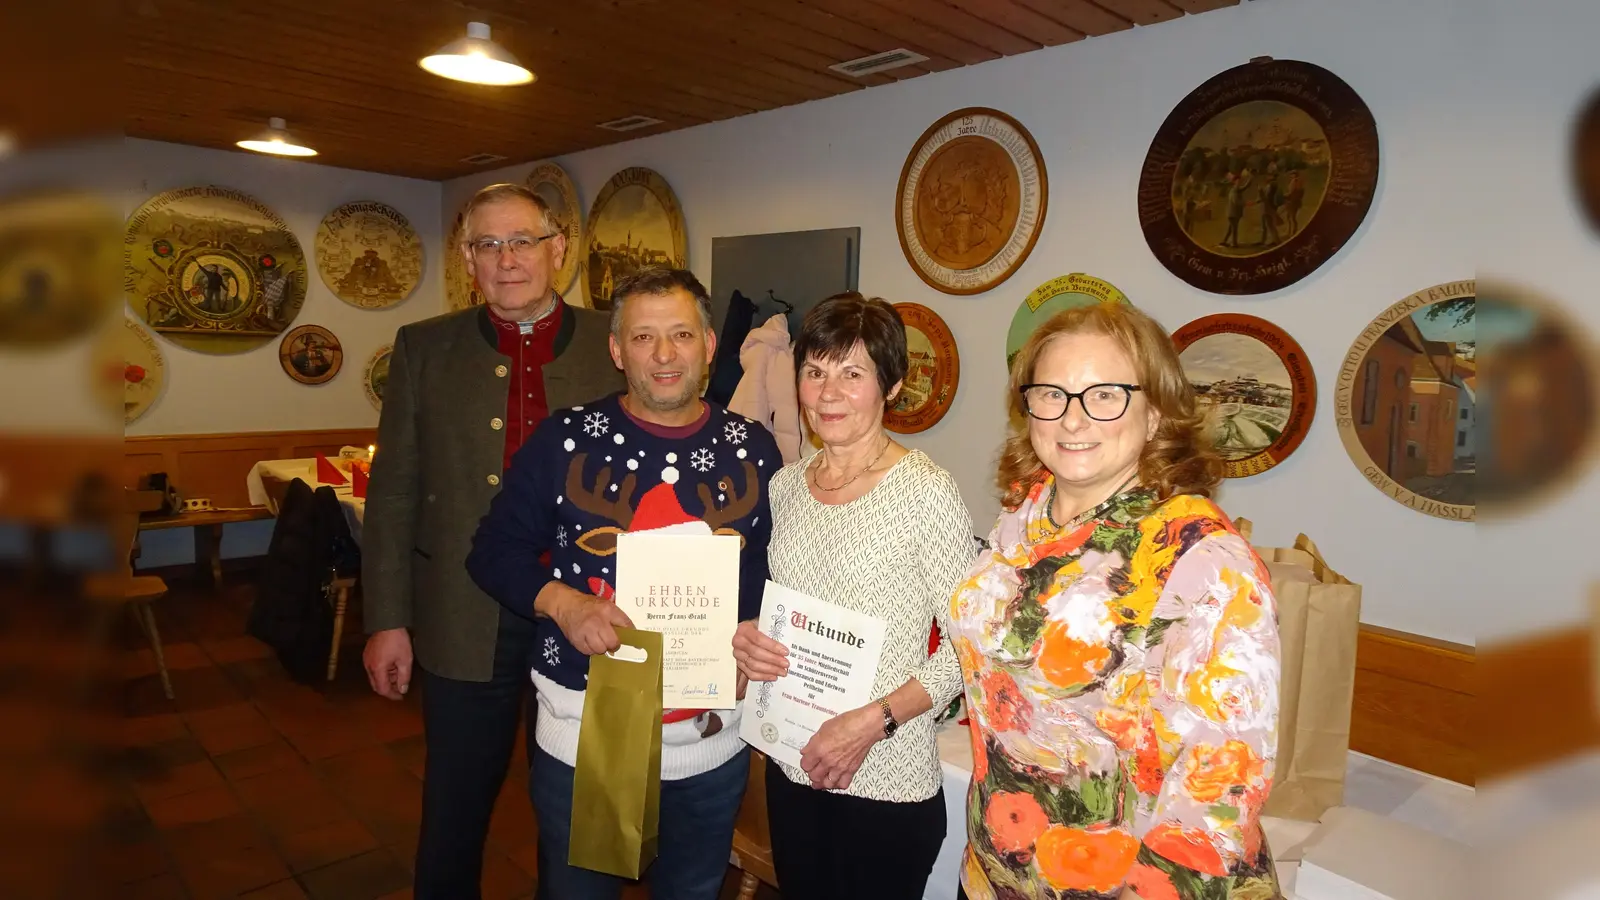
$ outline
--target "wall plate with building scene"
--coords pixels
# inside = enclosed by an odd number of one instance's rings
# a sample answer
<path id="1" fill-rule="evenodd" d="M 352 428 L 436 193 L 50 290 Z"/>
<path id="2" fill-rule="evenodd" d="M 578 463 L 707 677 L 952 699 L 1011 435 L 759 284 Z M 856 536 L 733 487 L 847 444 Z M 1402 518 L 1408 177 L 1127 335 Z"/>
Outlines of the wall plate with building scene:
<path id="1" fill-rule="evenodd" d="M 277 337 L 293 322 L 305 300 L 308 264 L 296 237 L 277 214 L 251 196 L 225 187 L 204 186 L 165 192 L 144 203 L 128 218 L 124 239 L 125 289 L 129 305 L 156 333 L 188 349 L 223 355 L 247 352 Z"/>
<path id="2" fill-rule="evenodd" d="M 923 305 L 911 303 L 894 304 L 905 326 L 907 339 L 908 366 L 899 395 L 887 411 L 885 425 L 890 431 L 905 434 L 921 432 L 931 427 L 943 418 L 953 402 L 959 385 L 960 361 L 953 333 L 938 314 Z"/>
<path id="3" fill-rule="evenodd" d="M 1186 375 L 1208 415 L 1215 446 L 1226 461 L 1226 477 L 1237 478 L 1258 474 L 1274 467 L 1296 450 L 1310 429 L 1316 408 L 1316 379 L 1309 360 L 1296 341 L 1275 324 L 1254 316 L 1230 313 L 1207 316 L 1188 323 L 1174 333 L 1173 339 Z"/>
<path id="4" fill-rule="evenodd" d="M 375 408 L 382 410 L 383 397 L 388 377 L 393 345 L 387 344 L 376 350 L 369 360 L 365 369 L 363 383 L 365 392 L 369 400 Z"/>
<path id="5" fill-rule="evenodd" d="M 966 295 L 984 292 L 1008 279 L 1030 254 L 1041 232 L 1047 208 L 1048 185 L 1045 161 L 1030 133 L 1015 118 L 993 109 L 974 107 L 957 110 L 936 121 L 917 140 L 903 165 L 897 192 L 896 224 L 902 249 L 913 270 L 929 285 L 945 293 Z"/>
<path id="6" fill-rule="evenodd" d="M 1064 310 L 1094 303 L 1130 303 L 1125 294 L 1107 281 L 1081 273 L 1073 273 L 1047 281 L 1034 289 L 1017 308 L 1007 334 L 1005 361 L 1009 372 L 1013 358 L 1034 331 L 1056 314 Z"/>
<path id="7" fill-rule="evenodd" d="M 684 218 L 675 194 L 661 176 L 649 168 L 631 167 L 616 173 L 600 191 L 590 210 L 586 232 L 586 265 L 591 308 L 609 311 L 612 288 L 618 280 L 642 268 L 652 265 L 684 269 L 687 265 L 687 244 Z"/>
<path id="8" fill-rule="evenodd" d="M 1335 409 L 1342 443 L 1365 479 L 1387 496 L 1412 509 L 1444 519 L 1463 521 L 1475 520 L 1477 424 L 1477 287 L 1474 279 L 1436 285 L 1414 293 L 1389 307 L 1361 332 L 1344 358 L 1337 383 Z"/>
<path id="9" fill-rule="evenodd" d="M 328 213 L 319 224 L 314 243 L 319 274 L 329 290 L 346 303 L 365 309 L 378 309 L 396 305 L 407 299 L 421 280 L 424 263 L 424 252 L 421 240 L 404 215 L 389 205 L 375 201 L 358 201 L 343 204 Z"/>
<path id="10" fill-rule="evenodd" d="M 534 166 L 525 179 L 526 186 L 545 202 L 557 224 L 566 237 L 567 249 L 563 264 L 553 277 L 553 286 L 566 300 L 580 306 L 588 304 L 587 298 L 579 296 L 577 280 L 585 252 L 583 237 L 584 215 L 580 205 L 576 187 L 564 169 L 551 161 Z"/>
<path id="11" fill-rule="evenodd" d="M 1141 226 L 1152 253 L 1177 277 L 1203 290 L 1224 294 L 1258 294 L 1278 290 L 1305 278 L 1338 252 L 1362 224 L 1376 191 L 1379 160 L 1378 134 L 1372 114 L 1359 95 L 1335 74 L 1307 62 L 1261 58 L 1213 76 L 1176 105 L 1152 140 L 1140 177 L 1137 199 Z"/>
<path id="12" fill-rule="evenodd" d="M 444 246 L 444 268 L 447 306 L 452 310 L 459 310 L 482 304 L 484 299 L 467 267 L 462 245 L 465 240 L 464 211 L 457 213 L 451 224 Z"/>

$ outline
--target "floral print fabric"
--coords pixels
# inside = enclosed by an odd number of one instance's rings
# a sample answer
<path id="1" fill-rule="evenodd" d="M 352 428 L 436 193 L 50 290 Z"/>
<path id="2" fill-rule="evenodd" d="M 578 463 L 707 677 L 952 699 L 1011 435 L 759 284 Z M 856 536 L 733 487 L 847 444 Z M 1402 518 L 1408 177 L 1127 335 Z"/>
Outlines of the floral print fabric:
<path id="1" fill-rule="evenodd" d="M 1054 527 L 1046 514 L 1051 482 L 1047 477 L 1016 510 L 1002 513 L 985 549 L 952 599 L 953 642 L 963 663 L 974 757 L 967 818 L 969 841 L 961 879 L 970 900 L 1084 900 L 1117 897 L 1125 885 L 1145 900 L 1270 900 L 1278 895 L 1275 875 L 1263 842 L 1258 818 L 1272 781 L 1277 725 L 1279 665 L 1276 608 L 1265 567 L 1220 509 L 1202 497 L 1178 496 L 1159 504 L 1140 487 L 1118 496 L 1100 517 L 1068 531 Z"/>

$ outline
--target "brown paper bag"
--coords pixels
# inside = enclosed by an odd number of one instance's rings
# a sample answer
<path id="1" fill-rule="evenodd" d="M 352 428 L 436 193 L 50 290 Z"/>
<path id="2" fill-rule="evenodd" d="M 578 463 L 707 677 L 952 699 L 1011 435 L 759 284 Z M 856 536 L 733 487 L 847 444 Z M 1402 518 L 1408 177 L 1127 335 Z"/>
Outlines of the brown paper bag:
<path id="1" fill-rule="evenodd" d="M 1278 606 L 1281 668 L 1278 738 L 1275 778 L 1263 815 L 1317 822 L 1328 809 L 1342 804 L 1348 755 L 1362 589 L 1330 568 L 1308 536 L 1300 534 L 1291 548 L 1254 548 L 1266 564 Z M 1236 526 L 1248 541 L 1252 528 L 1248 519 L 1237 519 Z"/>

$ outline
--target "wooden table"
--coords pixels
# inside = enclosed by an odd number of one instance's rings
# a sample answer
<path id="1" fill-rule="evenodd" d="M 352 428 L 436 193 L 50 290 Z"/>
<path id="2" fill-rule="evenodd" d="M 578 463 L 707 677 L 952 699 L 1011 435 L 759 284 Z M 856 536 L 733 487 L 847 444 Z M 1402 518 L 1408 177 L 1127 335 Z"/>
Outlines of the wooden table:
<path id="1" fill-rule="evenodd" d="M 175 528 L 194 528 L 195 564 L 202 578 L 209 577 L 214 587 L 222 585 L 220 546 L 224 525 L 273 518 L 272 513 L 264 506 L 253 506 L 247 508 L 188 512 L 176 514 L 140 517 L 139 532 Z"/>

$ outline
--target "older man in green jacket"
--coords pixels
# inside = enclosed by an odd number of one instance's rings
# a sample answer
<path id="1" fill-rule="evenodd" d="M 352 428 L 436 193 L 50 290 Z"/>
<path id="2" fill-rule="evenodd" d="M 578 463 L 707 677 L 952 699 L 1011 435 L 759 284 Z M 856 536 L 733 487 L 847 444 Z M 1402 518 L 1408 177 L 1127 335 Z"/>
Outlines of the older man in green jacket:
<path id="1" fill-rule="evenodd" d="M 395 337 L 367 499 L 363 544 L 364 623 L 370 635 L 363 660 L 373 690 L 389 699 L 403 699 L 420 669 L 426 750 L 423 814 L 415 867 L 415 897 L 469 900 L 480 896 L 481 862 L 490 817 L 510 760 L 530 678 L 534 623 L 505 610 L 476 587 L 463 566 L 474 531 L 496 493 L 511 457 L 549 410 L 587 402 L 625 385 L 608 352 L 608 315 L 567 305 L 551 284 L 569 249 L 560 224 L 537 194 L 517 184 L 496 184 L 480 190 L 465 210 L 462 244 L 445 252 L 461 252 L 486 304 L 403 326 Z"/>

